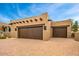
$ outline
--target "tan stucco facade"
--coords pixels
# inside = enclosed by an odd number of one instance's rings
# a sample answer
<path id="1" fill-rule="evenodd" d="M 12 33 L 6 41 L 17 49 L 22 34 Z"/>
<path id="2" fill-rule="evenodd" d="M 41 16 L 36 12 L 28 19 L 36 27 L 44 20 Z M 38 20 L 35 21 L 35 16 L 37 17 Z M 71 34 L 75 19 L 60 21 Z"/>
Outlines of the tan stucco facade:
<path id="1" fill-rule="evenodd" d="M 72 24 L 71 20 L 59 21 L 58 22 L 48 21 L 48 15 L 49 14 L 45 13 L 44 14 L 37 16 L 32 17 L 23 19 L 11 21 L 10 26 L 11 24 L 11 33 L 10 31 L 11 37 L 18 38 L 18 27 L 25 26 L 30 26 L 28 25 L 32 26 L 30 25 L 34 26 L 32 25 L 38 25 L 43 24 L 43 36 L 43 40 L 48 40 L 52 37 L 53 31 L 52 33 L 52 28 L 50 27 L 55 26 L 67 26 L 67 36 L 68 38 L 71 37 L 71 22 Z M 44 27 L 46 27 L 46 31 L 44 28 Z M 41 18 L 41 19 L 40 20 L 40 18 Z M 16 30 L 15 31 L 15 29 L 16 29 Z"/>
<path id="2" fill-rule="evenodd" d="M 75 33 L 75 38 L 73 38 L 77 41 L 79 41 L 79 31 Z"/>

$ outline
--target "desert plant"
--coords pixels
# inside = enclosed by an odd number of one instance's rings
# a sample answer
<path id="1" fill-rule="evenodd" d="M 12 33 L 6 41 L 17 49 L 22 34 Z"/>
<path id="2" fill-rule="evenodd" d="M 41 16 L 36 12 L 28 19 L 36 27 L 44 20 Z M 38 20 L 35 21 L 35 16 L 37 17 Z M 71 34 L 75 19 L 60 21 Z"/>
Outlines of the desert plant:
<path id="1" fill-rule="evenodd" d="M 78 21 L 75 21 L 72 25 L 72 30 L 73 32 L 77 32 L 78 30 Z"/>
<path id="2" fill-rule="evenodd" d="M 75 36 L 75 32 L 79 31 L 78 30 L 78 21 L 74 21 L 76 22 L 72 23 L 72 30 L 73 32 L 71 36 L 74 38 Z"/>
<path id="3" fill-rule="evenodd" d="M 0 39 L 6 39 L 6 37 L 3 32 L 0 32 Z"/>
<path id="4" fill-rule="evenodd" d="M 1 27 L 0 34 L 0 39 L 4 39 L 8 38 L 6 37 L 11 38 L 9 33 L 7 32 L 10 31 L 10 27 L 4 26 L 0 26 Z"/>
<path id="5" fill-rule="evenodd" d="M 6 39 L 6 36 L 2 37 L 0 37 L 0 39 Z"/>

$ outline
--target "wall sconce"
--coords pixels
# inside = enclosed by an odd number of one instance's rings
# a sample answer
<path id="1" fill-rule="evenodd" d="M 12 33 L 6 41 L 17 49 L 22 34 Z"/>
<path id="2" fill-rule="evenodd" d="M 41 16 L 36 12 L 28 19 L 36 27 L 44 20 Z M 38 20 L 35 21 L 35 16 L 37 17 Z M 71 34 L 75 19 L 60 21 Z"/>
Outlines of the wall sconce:
<path id="1" fill-rule="evenodd" d="M 44 26 L 44 30 L 47 30 L 47 26 Z"/>
<path id="2" fill-rule="evenodd" d="M 17 31 L 17 28 L 15 28 L 15 31 Z"/>

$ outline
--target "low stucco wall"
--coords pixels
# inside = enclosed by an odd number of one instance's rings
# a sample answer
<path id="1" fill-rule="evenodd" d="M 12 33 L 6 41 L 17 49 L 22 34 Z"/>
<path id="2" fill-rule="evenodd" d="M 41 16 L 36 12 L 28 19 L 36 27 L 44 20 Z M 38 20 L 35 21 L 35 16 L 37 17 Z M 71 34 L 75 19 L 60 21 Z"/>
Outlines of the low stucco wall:
<path id="1" fill-rule="evenodd" d="M 79 32 L 76 32 L 75 34 L 75 38 L 73 38 L 77 41 L 79 41 Z"/>

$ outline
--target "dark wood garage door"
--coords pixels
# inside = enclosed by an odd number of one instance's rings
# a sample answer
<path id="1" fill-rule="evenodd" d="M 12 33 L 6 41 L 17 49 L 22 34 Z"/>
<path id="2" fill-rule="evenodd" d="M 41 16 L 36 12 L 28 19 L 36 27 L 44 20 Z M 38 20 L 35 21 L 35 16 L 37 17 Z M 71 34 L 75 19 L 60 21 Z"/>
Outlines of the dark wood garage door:
<path id="1" fill-rule="evenodd" d="M 43 31 L 43 27 L 41 26 L 37 26 L 35 27 L 26 27 L 18 28 L 18 36 L 19 38 L 23 38 L 36 39 L 42 39 Z"/>
<path id="2" fill-rule="evenodd" d="M 67 36 L 67 27 L 53 27 L 53 37 L 61 37 L 66 38 Z"/>

